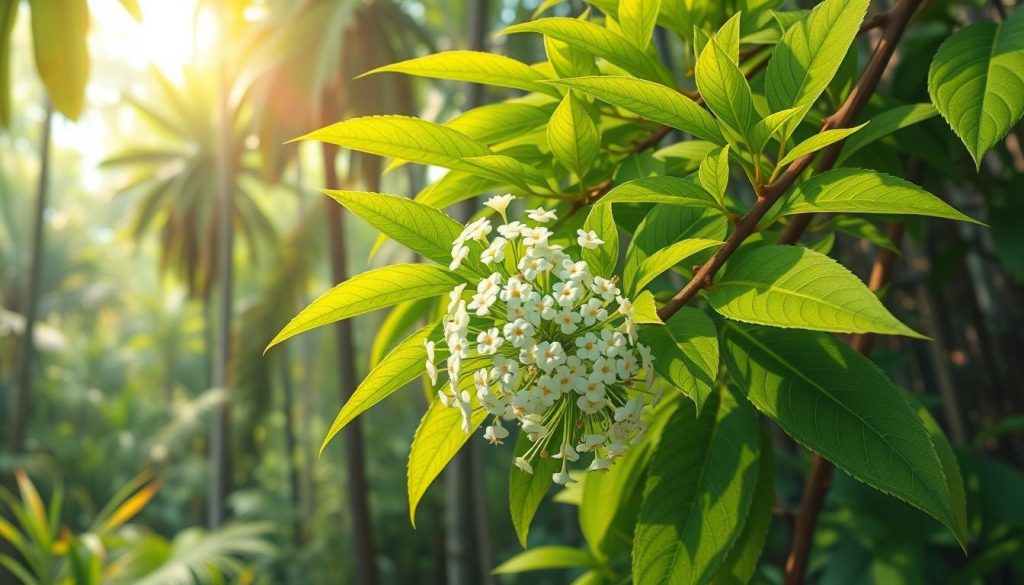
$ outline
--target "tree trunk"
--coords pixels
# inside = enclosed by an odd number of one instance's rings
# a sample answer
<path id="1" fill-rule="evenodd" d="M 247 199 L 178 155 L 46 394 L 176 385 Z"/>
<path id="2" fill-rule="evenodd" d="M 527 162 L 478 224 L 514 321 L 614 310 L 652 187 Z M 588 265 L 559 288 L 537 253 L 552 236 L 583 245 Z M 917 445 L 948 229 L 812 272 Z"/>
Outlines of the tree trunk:
<path id="1" fill-rule="evenodd" d="M 24 452 L 31 405 L 35 355 L 34 333 L 38 312 L 41 290 L 44 238 L 44 215 L 48 204 L 50 147 L 53 110 L 52 105 L 47 100 L 39 146 L 40 154 L 40 166 L 30 254 L 28 281 L 24 299 L 24 328 L 22 336 L 14 391 L 11 395 L 9 447 L 11 454 L 16 455 Z"/>
<path id="2" fill-rule="evenodd" d="M 218 153 L 217 166 L 219 189 L 217 221 L 218 221 L 216 263 L 219 285 L 217 336 L 214 357 L 212 383 L 214 387 L 223 389 L 227 397 L 214 409 L 210 435 L 210 462 L 211 478 L 208 508 L 208 524 L 213 528 L 219 526 L 226 518 L 226 497 L 231 490 L 230 429 L 231 393 L 228 387 L 228 372 L 231 356 L 231 337 L 233 310 L 233 197 L 233 179 L 231 134 L 232 130 L 232 119 L 229 101 L 229 85 L 226 58 L 222 53 L 219 59 L 218 124 Z M 222 23 L 226 25 L 228 17 L 226 9 L 222 8 Z"/>
<path id="3" fill-rule="evenodd" d="M 45 212 L 48 204 L 50 148 L 53 107 L 47 98 L 44 108 L 44 116 L 39 145 L 40 157 L 40 168 L 37 186 L 36 207 L 33 219 L 33 229 L 30 250 L 29 271 L 22 313 L 24 317 L 24 328 L 21 337 L 13 392 L 9 395 L 8 449 L 12 457 L 24 452 L 30 415 L 35 356 L 34 335 L 41 293 L 44 244 Z M 0 584 L 11 585 L 18 582 L 15 576 L 0 565 Z M 0 554 L 17 555 L 11 545 L 5 540 L 0 540 Z M 12 492 L 15 488 L 14 476 L 5 474 L 2 483 Z"/>
<path id="4" fill-rule="evenodd" d="M 489 584 L 493 582 L 491 571 L 492 567 L 486 505 L 483 495 L 481 454 L 477 442 L 471 439 L 452 460 L 446 475 L 447 489 L 446 551 L 447 581 L 449 585 Z M 469 4 L 468 17 L 468 41 L 470 50 L 483 51 L 487 49 L 487 37 L 489 18 L 489 0 L 474 0 Z M 469 84 L 466 89 L 467 94 L 466 109 L 478 107 L 484 103 L 484 87 L 479 84 Z M 459 206 L 460 219 L 467 220 L 479 209 L 476 199 L 468 199 Z"/>
<path id="5" fill-rule="evenodd" d="M 357 582 L 363 585 L 372 585 L 377 582 L 372 523 L 369 508 L 362 429 L 358 419 L 349 423 L 340 435 L 345 446 L 347 463 L 350 512 L 352 517 L 352 536 L 356 551 Z M 338 283 L 348 279 L 347 255 L 341 206 L 326 197 L 324 201 L 330 251 L 331 274 L 334 282 Z M 339 369 L 342 402 L 346 402 L 352 395 L 356 382 L 355 357 L 351 321 L 343 320 L 334 325 L 337 342 L 337 362 Z M 340 188 L 336 167 L 337 147 L 324 143 L 322 149 L 326 185 L 330 188 Z M 330 110 L 331 97 L 325 94 L 323 110 L 326 118 Z"/>
<path id="6" fill-rule="evenodd" d="M 294 423 L 294 383 L 288 347 L 280 347 L 277 365 L 280 371 L 282 391 L 282 406 L 284 413 L 284 427 L 285 461 L 287 466 L 289 479 L 289 496 L 292 507 L 292 512 L 295 516 L 293 524 L 293 543 L 297 550 L 302 545 L 303 531 L 302 525 L 303 517 L 300 512 L 300 488 L 298 452 L 296 446 Z"/>

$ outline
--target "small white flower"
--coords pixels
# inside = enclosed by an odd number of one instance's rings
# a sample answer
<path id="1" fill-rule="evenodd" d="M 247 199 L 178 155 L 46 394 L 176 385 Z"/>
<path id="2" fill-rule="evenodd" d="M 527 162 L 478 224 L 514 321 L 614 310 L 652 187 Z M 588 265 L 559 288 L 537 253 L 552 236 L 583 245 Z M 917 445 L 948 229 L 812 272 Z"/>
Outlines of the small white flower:
<path id="1" fill-rule="evenodd" d="M 500 381 L 503 385 L 507 386 L 511 384 L 519 369 L 518 363 L 503 356 L 497 355 L 493 361 L 492 377 Z"/>
<path id="2" fill-rule="evenodd" d="M 545 342 L 538 343 L 536 355 L 537 364 L 544 372 L 550 372 L 556 367 L 564 363 L 566 359 L 566 355 L 560 342 Z"/>
<path id="3" fill-rule="evenodd" d="M 586 395 L 582 396 L 579 396 L 577 400 L 577 407 L 586 414 L 597 414 L 602 410 L 604 405 L 602 401 L 592 401 Z"/>
<path id="4" fill-rule="evenodd" d="M 582 281 L 586 280 L 590 275 L 588 269 L 587 263 L 584 261 L 573 262 L 571 258 L 565 258 L 560 264 L 561 268 L 557 274 L 562 280 Z"/>
<path id="5" fill-rule="evenodd" d="M 475 310 L 475 314 L 478 316 L 483 316 L 487 315 L 491 307 L 497 299 L 497 295 L 493 294 L 475 293 L 467 307 L 468 309 Z"/>
<path id="6" fill-rule="evenodd" d="M 527 227 L 526 225 L 518 221 L 514 221 L 498 227 L 497 230 L 501 236 L 509 240 L 512 240 L 519 237 Z"/>
<path id="7" fill-rule="evenodd" d="M 606 440 L 605 436 L 601 434 L 589 434 L 583 439 L 583 443 L 577 445 L 576 449 L 581 452 L 593 452 L 600 448 Z"/>
<path id="8" fill-rule="evenodd" d="M 546 210 L 542 207 L 537 208 L 532 210 L 527 210 L 528 216 L 531 219 L 539 223 L 545 223 L 558 218 L 553 210 Z"/>
<path id="9" fill-rule="evenodd" d="M 529 461 L 522 457 L 515 457 L 514 463 L 518 468 L 525 472 L 529 474 L 533 474 L 533 468 Z"/>
<path id="10" fill-rule="evenodd" d="M 530 284 L 522 282 L 519 278 L 511 277 L 502 290 L 499 297 L 511 307 L 516 306 L 520 306 L 525 299 L 530 295 L 532 289 Z"/>
<path id="11" fill-rule="evenodd" d="M 635 398 L 629 400 L 622 406 L 615 409 L 614 418 L 616 422 L 620 422 L 639 419 L 645 403 L 639 399 Z"/>
<path id="12" fill-rule="evenodd" d="M 470 420 L 472 412 L 471 402 L 471 398 L 468 391 L 462 391 L 459 395 L 458 405 L 462 415 L 462 420 L 461 427 L 463 431 L 468 434 L 470 431 Z"/>
<path id="13" fill-rule="evenodd" d="M 462 337 L 457 334 L 448 335 L 447 344 L 452 356 L 460 358 L 467 358 L 468 356 L 469 345 L 467 339 Z"/>
<path id="14" fill-rule="evenodd" d="M 465 227 L 458 239 L 462 241 L 469 240 L 485 241 L 487 236 L 492 230 L 491 222 L 486 218 L 479 218 Z"/>
<path id="15" fill-rule="evenodd" d="M 542 375 L 538 379 L 534 389 L 538 394 L 545 406 L 551 406 L 561 395 L 561 391 L 559 385 L 553 377 L 546 375 Z M 523 429 L 526 430 L 525 423 Z"/>
<path id="16" fill-rule="evenodd" d="M 618 312 L 628 319 L 633 319 L 635 316 L 635 307 L 630 299 L 619 296 L 615 298 L 619 304 Z"/>
<path id="17" fill-rule="evenodd" d="M 499 335 L 499 331 L 495 326 L 485 331 L 480 332 L 477 337 L 477 350 L 480 355 L 494 355 L 503 343 L 504 339 Z"/>
<path id="18" fill-rule="evenodd" d="M 572 307 L 582 294 L 582 290 L 575 281 L 570 280 L 565 282 L 559 283 L 554 286 L 554 297 L 557 303 L 564 308 L 568 308 Z"/>
<path id="19" fill-rule="evenodd" d="M 534 280 L 538 275 L 551 269 L 553 266 L 548 258 L 541 256 L 533 256 L 527 255 L 520 259 L 518 267 L 522 272 L 524 277 L 528 280 Z"/>
<path id="20" fill-rule="evenodd" d="M 619 356 L 625 349 L 626 340 L 622 333 L 615 331 L 603 330 L 601 338 L 597 346 L 603 354 L 610 358 Z"/>
<path id="21" fill-rule="evenodd" d="M 613 301 L 620 292 L 619 290 L 612 281 L 598 276 L 594 278 L 594 282 L 591 286 L 593 292 L 601 296 L 606 301 Z"/>
<path id="22" fill-rule="evenodd" d="M 449 266 L 449 270 L 455 270 L 459 268 L 464 260 L 468 257 L 469 251 L 468 245 L 456 244 L 453 248 L 451 253 L 452 261 Z"/>
<path id="23" fill-rule="evenodd" d="M 538 344 L 530 343 L 525 345 L 520 349 L 519 362 L 524 365 L 529 365 L 536 364 L 538 355 L 539 348 Z"/>
<path id="24" fill-rule="evenodd" d="M 588 466 L 588 471 L 605 471 L 611 468 L 612 462 L 610 459 L 603 457 L 596 457 L 593 461 L 589 467 Z"/>
<path id="25" fill-rule="evenodd" d="M 431 382 L 431 385 L 437 385 L 438 370 L 434 362 L 435 360 L 435 341 L 425 340 L 425 343 L 427 355 L 426 364 L 425 363 L 426 372 Z"/>
<path id="26" fill-rule="evenodd" d="M 655 373 L 653 365 L 654 358 L 653 358 L 652 353 L 649 347 L 643 344 L 638 344 L 637 347 L 641 357 L 641 362 L 646 374 L 646 382 L 649 388 L 653 383 L 654 373 Z"/>
<path id="27" fill-rule="evenodd" d="M 576 462 L 579 458 L 579 453 L 569 444 L 567 443 L 562 445 L 562 446 L 556 454 L 551 457 L 559 460 L 563 458 L 569 462 Z"/>
<path id="28" fill-rule="evenodd" d="M 586 231 L 582 229 L 578 229 L 577 232 L 578 236 L 577 241 L 582 248 L 589 249 L 594 249 L 605 243 L 602 239 L 600 239 L 595 231 Z"/>
<path id="29" fill-rule="evenodd" d="M 547 244 L 549 237 L 554 234 L 549 229 L 542 227 L 530 228 L 526 228 L 522 229 L 521 233 L 523 237 L 523 243 L 527 246 L 535 246 L 539 244 Z"/>
<path id="30" fill-rule="evenodd" d="M 584 325 L 588 327 L 593 325 L 597 322 L 605 320 L 608 315 L 607 310 L 604 308 L 602 300 L 598 298 L 590 298 L 579 310 Z"/>
<path id="31" fill-rule="evenodd" d="M 582 336 L 576 338 L 575 343 L 577 347 L 576 357 L 582 360 L 595 360 L 600 356 L 600 352 L 598 348 L 598 337 L 593 333 L 587 333 Z"/>
<path id="32" fill-rule="evenodd" d="M 618 376 L 620 380 L 627 380 L 632 378 L 639 369 L 639 365 L 635 356 L 632 352 L 626 352 L 626 353 L 622 360 L 618 360 Z"/>
<path id="33" fill-rule="evenodd" d="M 508 430 L 501 426 L 497 421 L 494 425 L 487 426 L 483 437 L 493 445 L 499 445 L 503 443 L 503 440 L 509 436 Z"/>
<path id="34" fill-rule="evenodd" d="M 481 255 L 481 260 L 483 263 L 488 265 L 494 263 L 503 262 L 505 258 L 505 249 L 509 241 L 502 237 L 496 237 Z"/>
<path id="35" fill-rule="evenodd" d="M 611 384 L 616 381 L 617 371 L 617 365 L 613 359 L 602 356 L 595 360 L 591 374 L 591 380 L 603 382 L 605 384 Z"/>
<path id="36" fill-rule="evenodd" d="M 463 292 L 466 287 L 466 283 L 463 283 L 454 288 L 449 294 L 449 302 L 447 306 L 446 313 L 448 315 L 453 315 L 457 308 Z"/>
<path id="37" fill-rule="evenodd" d="M 578 324 L 582 319 L 578 312 L 573 311 L 569 308 L 565 308 L 557 313 L 554 318 L 554 321 L 560 326 L 560 331 L 564 334 L 573 334 L 578 328 Z"/>
<path id="38" fill-rule="evenodd" d="M 488 199 L 484 204 L 484 205 L 498 212 L 507 222 L 506 211 L 509 205 L 516 197 L 509 193 L 509 194 L 494 196 Z"/>
<path id="39" fill-rule="evenodd" d="M 552 479 L 554 483 L 561 485 L 567 485 L 571 483 L 575 483 L 577 481 L 572 478 L 568 472 L 564 471 L 560 471 L 552 474 Z"/>
<path id="40" fill-rule="evenodd" d="M 531 340 L 534 330 L 534 326 L 529 322 L 524 319 L 520 318 L 512 322 L 505 325 L 503 331 L 505 338 L 509 340 L 512 345 L 517 348 L 521 348 Z"/>

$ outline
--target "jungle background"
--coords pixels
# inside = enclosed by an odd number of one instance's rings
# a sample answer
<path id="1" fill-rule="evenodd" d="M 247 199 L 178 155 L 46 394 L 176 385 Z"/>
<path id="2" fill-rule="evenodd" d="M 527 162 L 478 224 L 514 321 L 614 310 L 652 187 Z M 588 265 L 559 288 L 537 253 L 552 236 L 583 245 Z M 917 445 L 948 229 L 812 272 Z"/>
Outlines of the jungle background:
<path id="1" fill-rule="evenodd" d="M 0 98 L 0 415 L 0 469 L 7 492 L 0 532 L 19 530 L 16 509 L 38 519 L 24 537 L 39 544 L 37 583 L 61 582 L 74 558 L 86 559 L 86 573 L 101 556 L 98 582 L 383 583 L 565 583 L 570 571 L 493 576 L 491 569 L 521 551 L 507 514 L 507 475 L 512 448 L 483 450 L 477 439 L 426 495 L 415 530 L 408 523 L 404 466 L 410 439 L 425 405 L 423 393 L 412 387 L 361 418 L 361 425 L 319 454 L 320 444 L 347 393 L 385 351 L 390 340 L 377 335 L 388 314 L 359 317 L 349 336 L 327 327 L 264 355 L 264 346 L 296 311 L 346 275 L 391 262 L 405 253 L 392 244 L 375 249 L 376 233 L 318 193 L 324 185 L 413 195 L 442 171 L 410 164 L 388 171 L 380 159 L 313 143 L 287 141 L 328 123 L 359 115 L 398 113 L 444 122 L 461 110 L 506 97 L 500 89 L 390 75 L 355 78 L 374 67 L 437 50 L 464 48 L 499 52 L 529 63 L 544 59 L 538 39 L 494 34 L 538 10 L 539 0 L 229 0 L 57 0 L 25 2 L 0 0 L 0 82 L 11 90 Z M 960 451 L 972 514 L 992 514 L 1002 520 L 982 553 L 959 563 L 963 582 L 1006 580 L 1024 556 L 1024 375 L 1019 365 L 1024 341 L 1024 157 L 1019 126 L 983 165 L 990 173 L 955 167 L 946 200 L 992 225 L 911 224 L 892 291 L 894 311 L 918 315 L 933 342 L 886 339 L 874 357 L 930 408 Z M 910 582 L 936 569 L 924 545 L 931 537 L 906 507 L 839 476 L 818 531 L 812 570 L 824 583 Z M 923 80 L 931 54 L 954 26 L 995 10 L 988 2 L 933 1 L 904 42 L 884 82 L 906 102 L 928 101 Z M 895 135 L 921 174 L 947 171 L 953 138 L 936 118 Z M 530 545 L 580 543 L 572 496 L 554 493 L 535 523 Z M 791 443 L 778 452 L 776 517 L 791 518 L 809 456 Z M 789 542 L 787 522 L 776 522 L 763 555 L 778 567 Z M 49 43 L 70 77 L 39 60 L 40 43 Z M 856 264 L 859 243 L 840 237 L 836 250 Z M 550 7 L 550 14 L 579 14 L 583 3 L 567 2 Z M 36 489 L 47 511 L 20 502 Z M 756 579 L 780 583 L 781 575 L 766 567 Z M 660 48 L 670 57 L 674 47 L 659 30 Z M 83 76 L 84 95 L 75 96 L 76 76 Z M 456 206 L 449 212 L 466 218 L 473 210 Z"/>

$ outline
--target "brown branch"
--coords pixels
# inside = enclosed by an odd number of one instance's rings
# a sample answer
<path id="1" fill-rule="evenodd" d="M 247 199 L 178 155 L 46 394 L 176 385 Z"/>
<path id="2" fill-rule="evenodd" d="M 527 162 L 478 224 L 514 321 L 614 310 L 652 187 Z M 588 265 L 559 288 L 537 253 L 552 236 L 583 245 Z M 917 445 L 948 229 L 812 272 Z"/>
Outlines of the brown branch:
<path id="1" fill-rule="evenodd" d="M 833 464 L 819 454 L 814 454 L 811 469 L 806 480 L 802 501 L 796 516 L 793 545 L 785 566 L 784 585 L 801 585 L 805 580 L 808 561 L 812 549 L 815 526 L 831 485 L 834 468 Z M 884 289 L 891 281 L 897 253 L 889 249 L 879 249 L 873 265 L 868 287 L 876 293 Z M 860 334 L 853 337 L 850 342 L 853 349 L 865 355 L 871 351 L 875 337 L 870 334 Z M 904 227 L 902 223 L 897 222 L 890 225 L 887 236 L 898 247 L 903 235 Z"/>
<path id="2" fill-rule="evenodd" d="M 687 285 L 682 289 L 659 310 L 658 315 L 664 322 L 695 297 L 699 291 L 710 286 L 713 278 L 729 258 L 749 236 L 755 232 L 758 223 L 768 211 L 796 181 L 814 160 L 815 154 L 809 154 L 795 161 L 772 183 L 763 187 L 754 206 L 741 218 L 733 232 L 711 258 L 700 267 Z M 858 116 L 877 87 L 895 49 L 912 17 L 925 0 L 901 0 L 892 10 L 882 37 L 877 43 L 861 77 L 839 109 L 823 121 L 822 130 L 849 127 Z M 830 147 L 824 152 L 815 169 L 819 173 L 831 168 L 837 160 L 842 142 Z M 796 216 L 791 224 L 803 223 L 799 231 L 787 229 L 783 238 L 798 236 L 809 222 L 809 217 Z"/>

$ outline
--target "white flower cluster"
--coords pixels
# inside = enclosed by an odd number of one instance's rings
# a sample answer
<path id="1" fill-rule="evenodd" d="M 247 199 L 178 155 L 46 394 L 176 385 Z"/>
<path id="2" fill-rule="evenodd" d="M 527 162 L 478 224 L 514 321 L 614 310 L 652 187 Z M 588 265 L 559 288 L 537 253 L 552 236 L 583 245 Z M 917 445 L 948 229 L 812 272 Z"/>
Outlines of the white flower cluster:
<path id="1" fill-rule="evenodd" d="M 594 454 L 589 470 L 605 470 L 647 431 L 642 417 L 654 374 L 650 349 L 638 342 L 632 302 L 620 294 L 616 280 L 592 275 L 586 263 L 571 256 L 562 246 L 548 242 L 554 233 L 542 225 L 557 219 L 555 213 L 541 208 L 527 211 L 530 222 L 508 221 L 506 214 L 512 195 L 493 197 L 485 204 L 498 212 L 506 223 L 496 227 L 498 237 L 488 238 L 495 228 L 486 217 L 470 223 L 453 244 L 451 270 L 455 270 L 473 253 L 494 273 L 479 282 L 474 293 L 461 284 L 451 292 L 444 321 L 444 342 L 427 340 L 427 374 L 437 387 L 439 354 L 444 354 L 449 383 L 438 391 L 442 404 L 461 409 L 466 433 L 474 407 L 484 409 L 491 418 L 483 437 L 497 445 L 510 434 L 501 422 L 515 420 L 532 443 L 528 451 L 516 460 L 517 467 L 531 474 L 534 457 L 554 457 L 563 463 L 552 479 L 562 485 L 572 481 L 567 464 L 578 461 L 583 453 Z M 604 243 L 594 231 L 577 230 L 579 247 L 594 249 Z M 638 387 L 641 371 L 646 374 L 646 385 Z"/>

